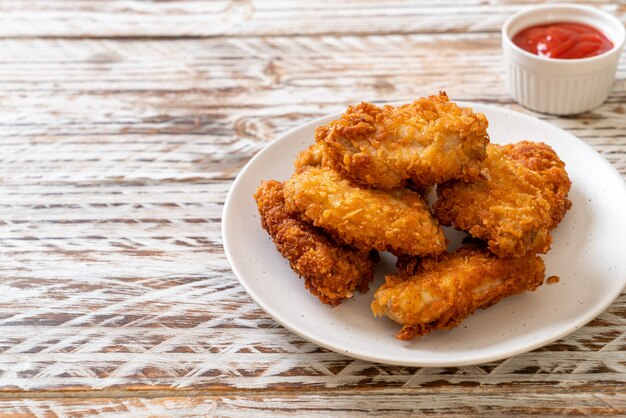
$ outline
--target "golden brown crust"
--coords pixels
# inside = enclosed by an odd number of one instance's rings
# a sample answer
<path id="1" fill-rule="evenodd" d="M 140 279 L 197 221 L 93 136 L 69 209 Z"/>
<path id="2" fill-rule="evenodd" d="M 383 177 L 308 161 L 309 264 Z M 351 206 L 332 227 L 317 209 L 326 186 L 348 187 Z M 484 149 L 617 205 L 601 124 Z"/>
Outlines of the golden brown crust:
<path id="1" fill-rule="evenodd" d="M 388 105 L 381 107 L 365 102 L 348 108 L 341 118 L 316 129 L 316 142 L 323 144 L 324 154 L 332 168 L 353 181 L 369 186 L 385 189 L 391 189 L 404 186 L 409 178 L 419 189 L 454 178 L 472 178 L 478 174 L 476 162 L 485 157 L 485 147 L 489 140 L 486 130 L 489 123 L 482 113 L 474 113 L 468 108 L 461 108 L 449 101 L 444 92 L 437 96 L 422 98 L 412 103 L 397 107 Z"/>
<path id="2" fill-rule="evenodd" d="M 323 144 L 315 143 L 299 153 L 294 161 L 294 167 L 296 172 L 302 171 L 308 167 L 328 166 L 329 165 L 323 151 Z"/>
<path id="3" fill-rule="evenodd" d="M 446 250 L 446 241 L 441 228 L 431 215 L 427 206 L 417 193 L 402 189 L 383 191 L 356 186 L 331 169 L 323 167 L 312 167 L 293 175 L 285 184 L 284 192 L 287 209 L 292 212 L 299 213 L 316 226 L 323 228 L 343 242 L 364 250 L 385 250 L 413 255 L 437 254 Z"/>
<path id="4" fill-rule="evenodd" d="M 286 212 L 283 191 L 283 184 L 276 180 L 264 181 L 255 194 L 263 228 L 269 233 L 280 253 L 289 260 L 292 269 L 304 278 L 306 288 L 324 303 L 335 306 L 344 299 L 351 297 L 355 289 L 364 292 L 368 290 L 368 284 L 373 278 L 373 268 L 378 254 L 359 251 L 346 245 L 339 245 L 322 230 L 306 223 L 298 217 Z"/>
<path id="5" fill-rule="evenodd" d="M 530 290 L 534 290 L 543 283 L 545 275 L 544 261 L 539 257 L 530 255 L 522 258 L 501 259 L 485 249 L 470 244 L 459 249 L 453 253 L 431 258 L 425 258 L 410 267 L 414 272 L 413 276 L 391 275 L 386 277 L 386 283 L 375 292 L 371 307 L 373 312 L 377 316 L 385 315 L 404 326 L 396 336 L 400 340 L 409 340 L 437 329 L 452 329 L 478 309 L 483 309 L 493 305 L 504 297 Z"/>
<path id="6" fill-rule="evenodd" d="M 564 164 L 547 144 L 524 141 L 519 143 L 503 146 L 491 144 L 487 147 L 487 157 L 481 164 L 481 177 L 474 182 L 452 181 L 439 185 L 437 191 L 438 199 L 433 208 L 436 217 L 445 226 L 453 225 L 458 229 L 466 231 L 474 237 L 488 241 L 489 248 L 500 257 L 519 257 L 529 253 L 545 253 L 549 250 L 552 239 L 550 232 L 560 222 L 572 204 L 567 198 L 571 183 L 564 168 Z"/>
<path id="7" fill-rule="evenodd" d="M 572 203 L 567 197 L 571 186 L 571 182 L 565 169 L 565 165 L 552 148 L 545 143 L 526 141 L 522 141 L 517 143 L 505 145 L 503 149 L 508 156 L 521 164 L 528 169 L 540 174 L 543 180 L 543 189 L 549 191 L 551 207 L 550 214 L 552 221 L 549 228 L 555 228 L 560 222 L 571 207 Z"/>

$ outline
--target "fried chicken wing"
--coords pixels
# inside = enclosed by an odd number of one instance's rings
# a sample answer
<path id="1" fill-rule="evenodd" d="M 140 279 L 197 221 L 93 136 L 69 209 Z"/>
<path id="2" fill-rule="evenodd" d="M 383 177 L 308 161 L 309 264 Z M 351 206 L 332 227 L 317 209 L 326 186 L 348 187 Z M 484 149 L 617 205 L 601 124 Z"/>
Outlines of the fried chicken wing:
<path id="1" fill-rule="evenodd" d="M 404 186 L 409 178 L 418 189 L 448 180 L 458 178 L 469 178 L 477 174 L 476 162 L 485 157 L 485 148 L 490 139 L 486 131 L 488 124 L 486 117 L 481 113 L 474 113 L 470 108 L 461 108 L 450 101 L 444 92 L 439 95 L 420 99 L 412 103 L 397 107 L 388 105 L 381 107 L 365 102 L 349 108 L 340 118 L 316 129 L 316 141 L 323 144 L 324 154 L 333 168 L 349 179 L 362 184 L 383 189 L 390 189 Z"/>
<path id="2" fill-rule="evenodd" d="M 368 284 L 373 278 L 373 268 L 378 256 L 375 252 L 368 253 L 345 245 L 339 245 L 322 230 L 304 222 L 297 216 L 291 214 L 286 211 L 283 193 L 283 184 L 277 181 L 271 180 L 262 183 L 255 194 L 263 228 L 269 233 L 280 253 L 288 259 L 293 270 L 304 278 L 306 288 L 324 303 L 331 305 L 337 305 L 344 299 L 351 297 L 355 289 L 364 292 L 368 290 Z"/>
<path id="3" fill-rule="evenodd" d="M 376 290 L 371 307 L 376 316 L 386 316 L 404 326 L 395 337 L 402 340 L 409 340 L 437 329 L 450 329 L 456 326 L 476 310 L 486 308 L 496 303 L 504 297 L 530 290 L 534 290 L 543 283 L 545 272 L 543 260 L 539 256 L 531 255 L 520 258 L 500 259 L 486 249 L 470 245 L 435 258 L 425 258 L 410 265 L 408 258 L 403 260 L 405 270 L 398 275 L 386 276 L 386 283 Z"/>
<path id="4" fill-rule="evenodd" d="M 423 200 L 417 193 L 402 189 L 383 191 L 356 186 L 331 169 L 323 167 L 312 167 L 295 174 L 285 184 L 284 192 L 287 209 L 292 212 L 298 212 L 316 226 L 323 228 L 335 236 L 341 241 L 363 250 L 388 250 L 412 255 L 437 254 L 446 250 L 446 242 L 442 229 L 433 218 Z"/>
<path id="5" fill-rule="evenodd" d="M 552 239 L 550 232 L 560 222 L 571 205 L 567 197 L 571 184 L 563 163 L 547 144 L 524 141 L 519 143 L 503 146 L 491 144 L 487 147 L 487 157 L 481 164 L 481 177 L 475 182 L 451 181 L 438 186 L 437 192 L 438 198 L 433 208 L 435 215 L 442 224 L 448 226 L 453 225 L 458 229 L 466 231 L 474 237 L 488 241 L 490 250 L 500 257 L 519 257 L 529 253 L 545 253 L 549 250 Z"/>

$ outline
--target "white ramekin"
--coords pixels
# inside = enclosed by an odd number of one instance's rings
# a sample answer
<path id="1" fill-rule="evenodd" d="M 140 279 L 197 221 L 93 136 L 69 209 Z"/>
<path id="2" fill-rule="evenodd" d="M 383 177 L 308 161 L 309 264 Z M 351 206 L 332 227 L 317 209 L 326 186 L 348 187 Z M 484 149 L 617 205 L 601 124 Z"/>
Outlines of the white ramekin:
<path id="1" fill-rule="evenodd" d="M 507 88 L 514 99 L 523 106 L 538 112 L 560 115 L 576 114 L 590 110 L 604 102 L 612 89 L 620 55 L 624 46 L 626 32 L 622 23 L 615 17 L 594 7 L 568 4 L 535 6 L 521 11 L 508 18 L 502 27 L 502 41 L 506 70 Z M 532 54 L 521 49 L 512 42 L 512 37 L 521 30 L 531 26 L 551 22 L 576 22 L 590 25 L 600 30 L 614 45 L 612 49 L 600 55 L 582 59 L 557 59 L 547 58 Z"/>

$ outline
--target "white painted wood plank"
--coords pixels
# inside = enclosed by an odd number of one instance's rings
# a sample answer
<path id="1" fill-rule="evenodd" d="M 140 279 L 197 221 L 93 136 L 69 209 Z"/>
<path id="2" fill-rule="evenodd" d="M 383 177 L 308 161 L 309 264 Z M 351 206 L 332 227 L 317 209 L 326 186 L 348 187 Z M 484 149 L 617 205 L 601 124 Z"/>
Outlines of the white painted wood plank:
<path id="1" fill-rule="evenodd" d="M 360 100 L 401 101 L 445 89 L 454 99 L 492 103 L 524 111 L 511 101 L 504 87 L 498 41 L 487 35 L 388 37 L 292 38 L 278 45 L 275 40 L 207 40 L 131 42 L 127 41 L 3 41 L 0 50 L 0 79 L 6 89 L 6 100 L 0 104 L 1 147 L 12 149 L 0 158 L 15 181 L 41 178 L 42 169 L 49 180 L 94 179 L 152 179 L 231 178 L 253 154 L 278 135 L 297 125 Z M 624 157 L 626 76 L 626 55 L 620 67 L 618 83 L 606 104 L 593 111 L 575 118 L 540 117 L 568 130 L 599 149 L 622 173 L 626 168 Z M 18 51 L 29 49 L 42 61 L 33 62 Z M 439 47 L 447 60 L 432 60 Z M 465 52 L 462 58 L 447 52 L 460 49 Z M 117 153 L 119 143 L 124 145 L 123 154 Z M 352 52 L 338 60 L 347 49 Z M 252 58 L 248 51 L 257 51 Z"/>
<path id="2" fill-rule="evenodd" d="M 210 39 L 0 39 L 0 389 L 5 397 L 15 391 L 106 390 L 150 389 L 230 391 L 228 396 L 83 400 L 0 399 L 0 412 L 66 416 L 92 413 L 167 415 L 175 409 L 200 414 L 207 410 L 229 415 L 300 413 L 327 415 L 338 412 L 482 414 L 487 412 L 612 414 L 624 408 L 626 309 L 626 293 L 588 326 L 547 347 L 508 360 L 463 368 L 403 368 L 354 360 L 307 343 L 276 324 L 251 301 L 237 283 L 222 252 L 220 226 L 223 202 L 233 179 L 244 164 L 267 143 L 293 127 L 361 100 L 400 101 L 445 89 L 454 99 L 490 103 L 528 113 L 510 100 L 504 86 L 497 28 L 504 17 L 520 7 L 520 2 L 434 1 L 423 9 L 408 1 L 329 2 L 299 3 L 280 0 L 263 2 L 96 2 L 64 1 L 1 2 L 0 36 L 129 37 L 196 35 Z M 614 90 L 604 106 L 571 119 L 536 115 L 580 137 L 604 155 L 626 176 L 626 60 L 623 56 Z M 626 13 L 622 4 L 594 2 L 620 16 Z"/>
<path id="3" fill-rule="evenodd" d="M 544 416 L 581 415 L 599 416 L 620 414 L 626 407 L 626 399 L 622 393 L 599 391 L 593 394 L 564 391 L 560 392 L 536 393 L 521 391 L 498 393 L 474 389 L 472 397 L 465 396 L 466 389 L 451 391 L 401 391 L 397 390 L 358 392 L 350 391 L 314 393 L 267 393 L 249 394 L 230 393 L 222 395 L 143 398 L 139 397 L 117 398 L 96 397 L 87 399 L 78 397 L 55 399 L 0 399 L 0 416 L 30 416 L 81 417 L 99 415 L 111 417 L 169 417 L 174 416 L 197 417 L 203 416 L 256 417 L 269 417 L 296 416 L 318 417 L 385 416 L 428 415 L 441 414 L 454 417 L 539 415 Z"/>
<path id="4" fill-rule="evenodd" d="M 388 34 L 470 32 L 497 32 L 507 16 L 520 9 L 523 5 L 540 1 L 513 1 L 483 2 L 479 0 L 412 1 L 406 0 L 380 1 L 346 1 L 339 3 L 328 0 L 301 2 L 286 0 L 179 1 L 175 2 L 121 1 L 107 2 L 82 0 L 32 1 L 8 0 L 0 4 L 0 36 L 7 37 L 131 37 L 154 36 L 160 37 L 195 36 L 274 36 L 370 33 Z M 579 2 L 587 4 L 592 3 L 624 19 L 626 8 L 614 3 L 584 0 Z"/>

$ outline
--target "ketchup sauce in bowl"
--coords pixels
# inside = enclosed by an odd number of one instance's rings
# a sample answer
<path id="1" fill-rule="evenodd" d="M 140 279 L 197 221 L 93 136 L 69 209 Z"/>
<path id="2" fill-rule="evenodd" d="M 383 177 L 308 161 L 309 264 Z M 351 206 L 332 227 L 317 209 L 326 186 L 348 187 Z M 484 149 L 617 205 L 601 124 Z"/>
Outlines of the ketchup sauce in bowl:
<path id="1" fill-rule="evenodd" d="M 575 22 L 558 22 L 546 24 L 536 25 L 526 28 L 514 35 L 512 39 L 513 43 L 522 49 L 533 54 L 549 58 L 564 59 L 574 59 L 587 58 L 600 55 L 612 49 L 614 45 L 601 31 L 589 25 Z"/>
<path id="2" fill-rule="evenodd" d="M 526 108 L 539 112 L 558 115 L 572 115 L 588 111 L 602 104 L 612 91 L 621 53 L 626 42 L 626 30 L 622 22 L 610 14 L 595 7 L 571 4 L 543 4 L 522 9 L 507 19 L 502 28 L 502 44 L 507 88 L 513 99 Z"/>

